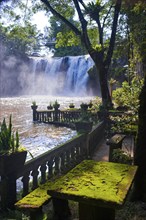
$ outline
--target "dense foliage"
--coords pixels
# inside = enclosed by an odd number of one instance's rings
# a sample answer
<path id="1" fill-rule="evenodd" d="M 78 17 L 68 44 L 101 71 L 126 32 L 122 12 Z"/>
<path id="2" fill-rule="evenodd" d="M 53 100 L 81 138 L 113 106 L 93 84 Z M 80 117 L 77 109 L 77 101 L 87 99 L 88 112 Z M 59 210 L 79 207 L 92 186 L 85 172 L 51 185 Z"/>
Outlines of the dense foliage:
<path id="1" fill-rule="evenodd" d="M 113 91 L 113 97 L 114 101 L 117 106 L 124 106 L 128 108 L 130 110 L 134 111 L 135 113 L 138 112 L 139 104 L 139 96 L 141 89 L 143 85 L 143 79 L 141 79 L 138 77 L 134 77 L 130 83 L 130 84 L 126 81 L 125 80 L 122 84 L 122 87 L 118 88 L 117 89 Z"/>

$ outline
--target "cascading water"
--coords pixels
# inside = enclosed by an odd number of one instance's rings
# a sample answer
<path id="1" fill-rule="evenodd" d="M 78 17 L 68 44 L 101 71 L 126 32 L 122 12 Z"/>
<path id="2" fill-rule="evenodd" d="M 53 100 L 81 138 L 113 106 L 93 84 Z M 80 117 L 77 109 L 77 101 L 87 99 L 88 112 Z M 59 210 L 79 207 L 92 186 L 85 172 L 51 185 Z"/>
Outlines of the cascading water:
<path id="1" fill-rule="evenodd" d="M 31 58 L 32 71 L 31 75 L 33 76 L 31 78 L 33 83 L 30 85 L 29 83 L 29 93 L 32 94 L 51 95 L 74 96 L 82 96 L 93 95 L 93 91 L 91 86 L 90 83 L 90 79 L 88 75 L 88 70 L 93 66 L 93 62 L 89 56 L 77 56 L 73 57 L 69 56 L 70 57 L 56 58 L 51 58 L 53 57 L 45 58 L 35 57 Z"/>

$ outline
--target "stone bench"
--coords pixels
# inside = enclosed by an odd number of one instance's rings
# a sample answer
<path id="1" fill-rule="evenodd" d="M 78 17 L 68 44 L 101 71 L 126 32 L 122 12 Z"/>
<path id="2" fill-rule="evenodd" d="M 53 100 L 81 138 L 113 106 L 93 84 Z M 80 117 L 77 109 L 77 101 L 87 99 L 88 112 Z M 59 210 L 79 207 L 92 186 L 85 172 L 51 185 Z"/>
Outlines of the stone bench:
<path id="1" fill-rule="evenodd" d="M 42 209 L 43 205 L 45 205 L 51 201 L 51 195 L 50 197 L 47 193 L 47 189 L 48 191 L 49 187 L 52 183 L 53 182 L 49 181 L 44 184 L 40 185 L 39 187 L 34 190 L 17 202 L 15 204 L 15 208 L 24 213 L 30 216 L 30 220 L 44 219 L 43 218 L 43 214 Z"/>
<path id="2" fill-rule="evenodd" d="M 112 161 L 112 158 L 113 150 L 119 148 L 121 149 L 122 147 L 122 143 L 123 141 L 126 136 L 127 135 L 120 134 L 116 134 L 113 136 L 108 140 L 107 140 L 106 144 L 109 145 L 109 161 Z"/>

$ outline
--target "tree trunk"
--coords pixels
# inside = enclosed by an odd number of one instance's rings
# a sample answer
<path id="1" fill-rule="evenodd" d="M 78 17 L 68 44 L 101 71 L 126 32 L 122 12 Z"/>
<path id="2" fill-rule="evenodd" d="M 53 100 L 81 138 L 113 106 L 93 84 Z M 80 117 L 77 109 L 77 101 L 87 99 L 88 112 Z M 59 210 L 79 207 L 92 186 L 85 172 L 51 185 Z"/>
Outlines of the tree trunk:
<path id="1" fill-rule="evenodd" d="M 102 100 L 103 106 L 104 106 L 108 109 L 112 107 L 113 106 L 109 90 L 108 85 L 107 77 L 105 76 L 107 76 L 107 72 L 106 68 L 102 65 L 100 65 L 99 72 L 100 85 L 101 89 Z"/>
<path id="2" fill-rule="evenodd" d="M 146 135 L 145 137 L 146 133 L 146 75 L 145 77 L 145 81 L 139 98 L 140 104 L 138 115 L 139 116 L 138 131 L 136 142 L 136 147 L 135 151 L 134 164 L 137 165 L 138 165 L 138 170 L 135 181 L 134 188 L 134 199 L 137 200 L 141 200 L 146 202 Z"/>
<path id="3" fill-rule="evenodd" d="M 108 76 L 108 69 L 105 67 L 103 58 L 103 54 L 97 51 L 93 51 L 95 52 L 90 53 L 90 55 L 94 62 L 97 69 L 97 72 L 99 72 L 99 80 L 101 92 L 102 102 L 104 107 L 107 108 L 111 108 L 113 106 L 109 90 L 108 85 L 107 74 Z"/>

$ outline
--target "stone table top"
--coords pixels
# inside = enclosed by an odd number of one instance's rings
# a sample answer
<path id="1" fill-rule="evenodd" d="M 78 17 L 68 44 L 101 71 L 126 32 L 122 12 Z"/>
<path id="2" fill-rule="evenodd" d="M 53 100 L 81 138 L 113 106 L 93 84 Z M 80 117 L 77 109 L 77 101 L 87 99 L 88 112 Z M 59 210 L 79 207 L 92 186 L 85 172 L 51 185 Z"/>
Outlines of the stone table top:
<path id="1" fill-rule="evenodd" d="M 120 208 L 123 204 L 134 179 L 137 170 L 137 166 L 135 166 L 110 162 L 102 161 L 99 162 L 91 160 L 84 160 L 78 165 L 73 169 L 65 175 L 56 180 L 48 189 L 48 194 L 56 198 L 60 198 L 70 200 L 74 200 L 74 201 L 86 203 L 90 205 L 94 205 L 111 208 Z"/>

